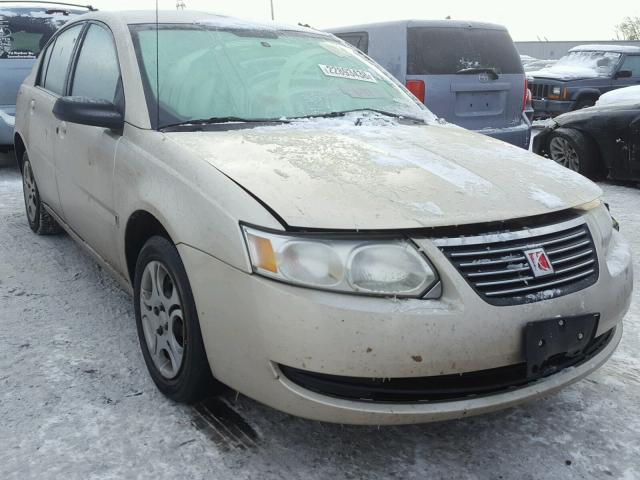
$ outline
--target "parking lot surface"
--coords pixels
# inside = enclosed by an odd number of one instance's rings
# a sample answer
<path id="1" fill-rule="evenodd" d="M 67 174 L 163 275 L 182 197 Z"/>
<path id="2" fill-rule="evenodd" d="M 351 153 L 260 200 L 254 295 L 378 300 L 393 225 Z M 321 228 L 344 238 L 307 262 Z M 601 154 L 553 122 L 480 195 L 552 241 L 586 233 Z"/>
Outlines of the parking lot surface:
<path id="1" fill-rule="evenodd" d="M 548 399 L 498 413 L 451 422 L 399 427 L 357 427 L 318 423 L 282 414 L 234 392 L 193 406 L 176 405 L 160 395 L 149 377 L 138 345 L 131 299 L 67 236 L 39 237 L 30 232 L 24 212 L 20 177 L 14 168 L 0 168 L 0 478 L 5 480 L 114 478 L 265 479 L 507 479 L 640 478 L 640 289 L 636 289 L 619 350 L 605 366 L 591 376 Z M 604 194 L 634 251 L 636 272 L 640 271 L 640 189 L 603 183 Z"/>

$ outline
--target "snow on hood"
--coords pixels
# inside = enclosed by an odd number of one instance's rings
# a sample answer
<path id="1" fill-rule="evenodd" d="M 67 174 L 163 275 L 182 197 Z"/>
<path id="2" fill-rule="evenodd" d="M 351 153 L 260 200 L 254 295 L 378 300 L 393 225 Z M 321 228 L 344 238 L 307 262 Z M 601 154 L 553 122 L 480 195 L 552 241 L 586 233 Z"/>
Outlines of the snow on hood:
<path id="1" fill-rule="evenodd" d="M 613 90 L 602 95 L 600 97 L 596 103 L 597 106 L 601 106 L 617 104 L 636 104 L 640 105 L 640 85 Z"/>
<path id="2" fill-rule="evenodd" d="M 588 78 L 596 78 L 600 76 L 598 72 L 592 68 L 576 66 L 567 66 L 553 65 L 553 66 L 532 72 L 528 72 L 528 75 L 537 78 L 545 78 L 561 80 L 572 80 Z"/>
<path id="3" fill-rule="evenodd" d="M 500 141 L 459 128 L 441 125 L 402 125 L 395 122 L 357 124 L 352 117 L 339 119 L 321 119 L 278 125 L 220 132 L 172 132 L 165 135 L 195 156 L 211 164 L 270 206 L 290 226 L 333 229 L 395 229 L 444 226 L 497 221 L 542 214 L 573 207 L 600 197 L 601 191 L 595 184 L 551 161 Z"/>

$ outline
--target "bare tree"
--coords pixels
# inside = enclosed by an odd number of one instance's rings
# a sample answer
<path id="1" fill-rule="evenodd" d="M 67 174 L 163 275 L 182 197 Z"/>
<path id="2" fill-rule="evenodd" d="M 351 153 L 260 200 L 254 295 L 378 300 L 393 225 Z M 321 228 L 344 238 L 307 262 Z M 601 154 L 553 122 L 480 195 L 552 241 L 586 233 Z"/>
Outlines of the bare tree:
<path id="1" fill-rule="evenodd" d="M 616 33 L 617 38 L 621 40 L 640 40 L 640 17 L 625 17 L 624 20 L 615 27 Z"/>

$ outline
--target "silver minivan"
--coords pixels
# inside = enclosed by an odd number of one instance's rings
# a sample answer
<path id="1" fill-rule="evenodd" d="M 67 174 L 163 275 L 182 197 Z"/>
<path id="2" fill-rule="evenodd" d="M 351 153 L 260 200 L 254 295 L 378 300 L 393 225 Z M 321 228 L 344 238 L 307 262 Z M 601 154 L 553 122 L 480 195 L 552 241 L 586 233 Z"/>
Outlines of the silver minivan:
<path id="1" fill-rule="evenodd" d="M 524 112 L 526 104 L 527 82 L 519 56 L 506 27 L 487 23 L 447 20 L 433 20 L 423 21 L 409 20 L 337 28 L 328 30 L 345 41 L 357 47 L 389 71 L 433 112 L 448 121 L 468 129 L 477 131 L 524 148 L 528 148 L 531 126 Z"/>
<path id="2" fill-rule="evenodd" d="M 70 19 L 93 9 L 94 7 L 54 2 L 34 2 L 16 1 L 8 2 L 0 1 L 0 151 L 6 151 L 13 143 L 13 137 L 16 97 L 20 85 L 30 72 L 40 51 L 44 47 L 55 31 Z"/>

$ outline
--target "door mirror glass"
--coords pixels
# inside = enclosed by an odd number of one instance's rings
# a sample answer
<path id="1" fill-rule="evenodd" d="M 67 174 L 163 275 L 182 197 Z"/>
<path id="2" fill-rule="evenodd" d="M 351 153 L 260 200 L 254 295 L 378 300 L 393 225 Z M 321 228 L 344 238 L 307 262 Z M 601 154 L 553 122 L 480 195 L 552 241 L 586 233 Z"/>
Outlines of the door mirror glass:
<path id="1" fill-rule="evenodd" d="M 628 78 L 632 77 L 632 72 L 629 70 L 620 70 L 615 74 L 615 78 L 617 79 L 624 78 Z"/>
<path id="2" fill-rule="evenodd" d="M 62 97 L 57 100 L 53 108 L 53 113 L 56 118 L 62 121 L 90 126 L 106 128 L 113 130 L 121 131 L 124 126 L 124 116 L 113 102 L 101 99 L 82 97 L 72 97 Z"/>

